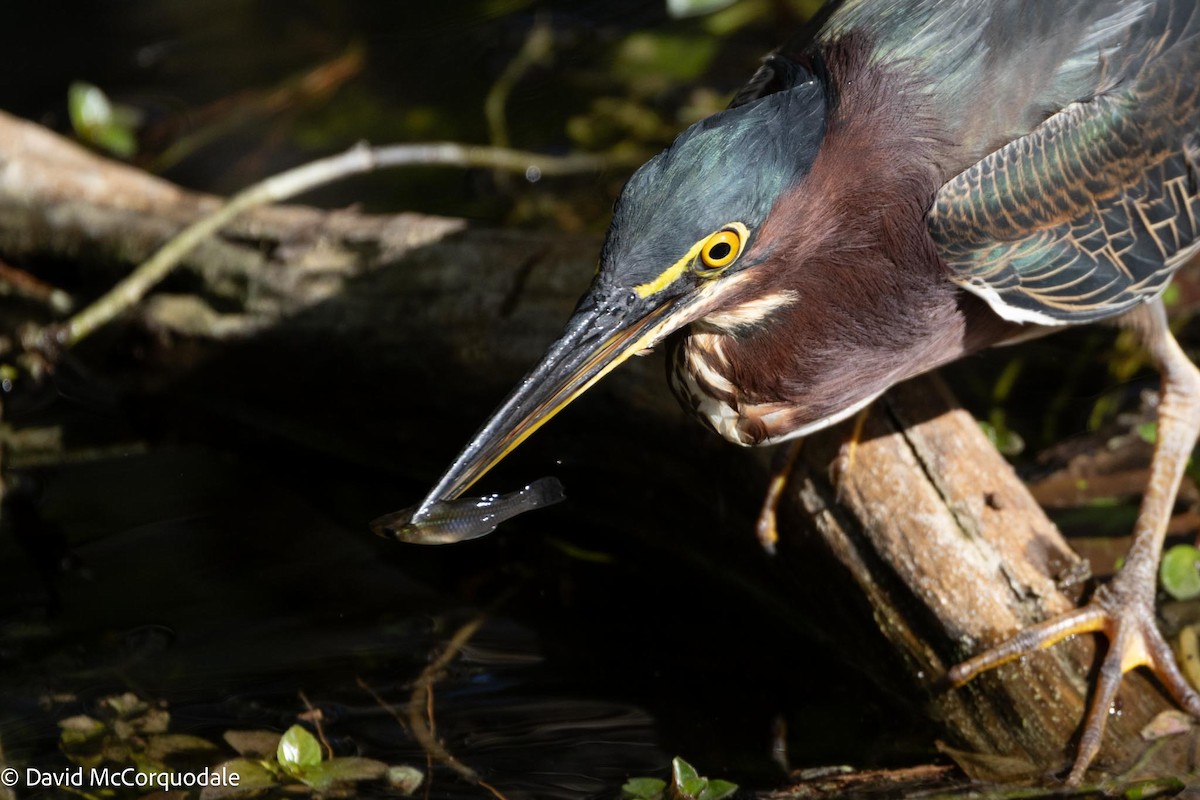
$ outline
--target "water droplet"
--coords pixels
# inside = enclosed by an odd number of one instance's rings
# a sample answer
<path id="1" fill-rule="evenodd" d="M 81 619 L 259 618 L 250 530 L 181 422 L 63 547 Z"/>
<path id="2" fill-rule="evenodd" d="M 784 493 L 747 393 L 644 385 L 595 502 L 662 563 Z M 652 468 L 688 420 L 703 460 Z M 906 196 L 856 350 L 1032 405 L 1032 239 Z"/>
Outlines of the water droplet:
<path id="1" fill-rule="evenodd" d="M 541 179 L 542 175 L 540 168 L 535 165 L 529 165 L 525 172 L 525 177 L 528 182 L 535 183 Z"/>

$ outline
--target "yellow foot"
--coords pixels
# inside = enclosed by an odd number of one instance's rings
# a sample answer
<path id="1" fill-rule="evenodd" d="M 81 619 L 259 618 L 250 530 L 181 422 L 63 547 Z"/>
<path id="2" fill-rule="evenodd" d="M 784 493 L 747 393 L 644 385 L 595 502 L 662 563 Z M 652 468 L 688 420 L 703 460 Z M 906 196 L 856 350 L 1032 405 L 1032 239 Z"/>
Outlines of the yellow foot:
<path id="1" fill-rule="evenodd" d="M 1200 697 L 1183 676 L 1171 649 L 1157 628 L 1152 594 L 1145 591 L 1144 570 L 1130 570 L 1128 566 L 1107 585 L 1101 587 L 1087 605 L 1025 629 L 1003 643 L 953 667 L 947 677 L 953 686 L 960 687 L 984 672 L 1038 650 L 1049 647 L 1072 635 L 1093 632 L 1105 633 L 1109 646 L 1100 669 L 1075 761 L 1067 780 L 1072 785 L 1078 784 L 1099 751 L 1106 722 L 1123 674 L 1139 666 L 1147 666 L 1183 709 L 1200 719 Z"/>
<path id="2" fill-rule="evenodd" d="M 802 447 L 803 439 L 786 444 L 783 449 L 777 451 L 772 460 L 770 483 L 756 523 L 756 535 L 763 549 L 770 555 L 774 555 L 779 537 L 777 527 L 777 509 L 790 476 Z"/>

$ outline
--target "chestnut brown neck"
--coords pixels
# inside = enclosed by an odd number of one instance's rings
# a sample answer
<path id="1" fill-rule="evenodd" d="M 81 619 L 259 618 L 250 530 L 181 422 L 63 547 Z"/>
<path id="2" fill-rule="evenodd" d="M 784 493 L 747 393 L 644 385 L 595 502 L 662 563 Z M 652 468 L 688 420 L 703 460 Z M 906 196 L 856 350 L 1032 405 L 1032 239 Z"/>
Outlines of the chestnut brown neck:
<path id="1" fill-rule="evenodd" d="M 696 372 L 702 358 L 710 379 L 692 381 L 739 416 L 735 439 L 745 444 L 776 439 L 845 413 L 898 382 L 1011 336 L 1015 329 L 951 282 L 926 228 L 925 217 L 935 193 L 946 178 L 941 167 L 951 146 L 938 140 L 936 121 L 920 106 L 921 95 L 908 76 L 865 66 L 867 47 L 850 39 L 828 44 L 822 54 L 834 98 L 825 139 L 809 174 L 783 196 L 756 235 L 755 251 L 766 256 L 728 308 L 693 325 L 677 347 L 674 369 Z M 729 309 L 747 308 L 761 297 L 788 292 L 792 298 L 749 326 L 728 327 Z M 678 376 L 674 382 L 686 405 L 697 408 L 696 392 L 680 391 Z"/>

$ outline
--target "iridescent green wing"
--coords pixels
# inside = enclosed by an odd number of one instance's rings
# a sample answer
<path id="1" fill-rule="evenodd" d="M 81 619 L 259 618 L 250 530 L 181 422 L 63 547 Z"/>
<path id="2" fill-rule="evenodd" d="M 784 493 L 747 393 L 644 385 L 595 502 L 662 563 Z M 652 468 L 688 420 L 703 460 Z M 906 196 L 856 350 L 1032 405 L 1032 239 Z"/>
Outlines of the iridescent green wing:
<path id="1" fill-rule="evenodd" d="M 1113 57 L 1120 71 L 1113 88 L 1086 101 L 1071 104 L 1026 135 L 997 150 L 946 183 L 938 193 L 928 220 L 931 232 L 956 281 L 985 299 L 997 313 L 1008 319 L 1045 324 L 1067 324 L 1114 316 L 1158 295 L 1179 265 L 1200 248 L 1200 199 L 1196 190 L 1200 173 L 1200 13 L 1194 2 L 1161 2 L 1152 20 L 1144 20 L 1130 35 L 1130 43 Z"/>

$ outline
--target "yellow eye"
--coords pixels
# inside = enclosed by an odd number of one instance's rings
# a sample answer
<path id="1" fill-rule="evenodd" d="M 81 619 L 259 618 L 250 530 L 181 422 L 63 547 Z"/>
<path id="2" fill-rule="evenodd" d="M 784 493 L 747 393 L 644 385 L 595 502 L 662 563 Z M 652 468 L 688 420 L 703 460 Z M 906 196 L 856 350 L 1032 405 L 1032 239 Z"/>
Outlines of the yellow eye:
<path id="1" fill-rule="evenodd" d="M 700 251 L 700 258 L 704 266 L 710 270 L 718 270 L 730 265 L 739 255 L 742 245 L 742 237 L 739 231 L 731 228 L 727 228 L 714 233 L 705 241 Z"/>

